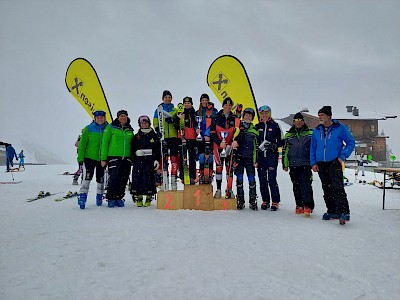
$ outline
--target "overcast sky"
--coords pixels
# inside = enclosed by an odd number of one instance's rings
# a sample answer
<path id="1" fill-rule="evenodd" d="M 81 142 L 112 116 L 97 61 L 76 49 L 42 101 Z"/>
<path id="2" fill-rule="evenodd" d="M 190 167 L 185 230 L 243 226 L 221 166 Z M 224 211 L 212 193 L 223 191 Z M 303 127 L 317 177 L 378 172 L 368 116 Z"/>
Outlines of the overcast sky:
<path id="1" fill-rule="evenodd" d="M 1 95 L 0 140 L 12 142 L 18 147 L 24 147 L 24 140 L 38 144 L 57 154 L 67 162 L 73 162 L 75 158 L 74 143 L 81 129 L 90 122 L 89 116 L 67 90 L 64 80 L 66 70 L 70 62 L 77 57 L 84 57 L 92 63 L 98 73 L 114 117 L 119 109 L 127 109 L 136 130 L 138 116 L 144 114 L 151 116 L 161 100 L 162 91 L 167 88 L 172 92 L 175 104 L 187 95 L 193 97 L 196 107 L 201 93 L 207 93 L 217 102 L 206 82 L 207 71 L 214 59 L 223 54 L 234 55 L 242 61 L 248 73 L 258 105 L 270 104 L 274 118 L 282 118 L 305 107 L 314 111 L 325 105 L 333 105 L 333 111 L 344 110 L 346 105 L 355 105 L 362 111 L 376 111 L 399 116 L 397 119 L 379 122 L 379 129 L 390 135 L 389 145 L 400 159 L 400 1 L 334 0 L 297 1 L 193 1 L 138 1 L 118 0 L 108 1 L 40 0 L 32 1 L 0 0 L 0 69 Z"/>

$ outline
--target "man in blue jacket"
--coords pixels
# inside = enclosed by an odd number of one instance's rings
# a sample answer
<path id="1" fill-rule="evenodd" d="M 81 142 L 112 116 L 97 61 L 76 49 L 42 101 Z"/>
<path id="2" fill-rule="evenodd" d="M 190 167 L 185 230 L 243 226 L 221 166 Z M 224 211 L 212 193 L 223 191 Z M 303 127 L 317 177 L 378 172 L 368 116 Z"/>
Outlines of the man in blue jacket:
<path id="1" fill-rule="evenodd" d="M 13 162 L 14 156 L 18 162 L 18 158 L 15 150 L 10 143 L 6 147 L 6 164 L 7 172 L 11 171 L 10 170 L 10 167 L 14 167 Z"/>
<path id="2" fill-rule="evenodd" d="M 327 211 L 323 216 L 323 220 L 339 219 L 340 224 L 344 224 L 350 220 L 350 211 L 346 193 L 344 189 L 342 164 L 350 155 L 355 147 L 355 141 L 352 135 L 346 126 L 340 123 L 336 119 L 332 119 L 332 113 L 331 106 L 323 106 L 318 112 L 318 116 L 320 123 L 314 130 L 312 136 L 310 154 L 310 164 L 314 172 L 318 172 L 322 185 Z"/>

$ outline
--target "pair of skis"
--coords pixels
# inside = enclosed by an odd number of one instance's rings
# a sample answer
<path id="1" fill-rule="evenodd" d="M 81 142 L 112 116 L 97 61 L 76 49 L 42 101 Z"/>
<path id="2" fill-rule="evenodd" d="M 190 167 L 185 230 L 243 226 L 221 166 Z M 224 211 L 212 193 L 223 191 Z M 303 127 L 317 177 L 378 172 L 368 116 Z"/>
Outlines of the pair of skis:
<path id="1" fill-rule="evenodd" d="M 168 151 L 164 133 L 164 121 L 163 108 L 162 104 L 160 104 L 157 109 L 157 113 L 159 124 L 159 132 L 161 136 L 160 139 L 161 143 L 162 165 L 162 189 L 166 192 L 169 188 L 168 179 Z"/>
<path id="2" fill-rule="evenodd" d="M 179 124 L 181 135 L 181 144 L 182 160 L 184 176 L 184 185 L 190 185 L 191 182 L 190 177 L 188 162 L 188 156 L 186 143 L 185 134 L 185 124 L 184 119 L 180 119 Z M 177 107 L 178 114 L 184 113 L 184 105 L 180 102 Z"/>

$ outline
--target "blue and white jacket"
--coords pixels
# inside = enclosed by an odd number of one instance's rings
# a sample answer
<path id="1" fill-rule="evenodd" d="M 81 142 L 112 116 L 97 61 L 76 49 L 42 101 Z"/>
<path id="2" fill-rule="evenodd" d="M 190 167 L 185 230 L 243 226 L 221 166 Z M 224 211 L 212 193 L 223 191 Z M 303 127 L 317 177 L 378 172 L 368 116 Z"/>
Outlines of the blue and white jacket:
<path id="1" fill-rule="evenodd" d="M 325 127 L 321 124 L 316 127 L 313 131 L 311 142 L 310 157 L 310 165 L 312 166 L 320 162 L 327 162 L 332 161 L 336 159 L 341 158 L 343 161 L 350 156 L 355 147 L 355 141 L 352 135 L 348 129 L 345 125 L 340 123 L 335 119 L 333 119 L 333 124 L 327 128 L 325 132 Z"/>

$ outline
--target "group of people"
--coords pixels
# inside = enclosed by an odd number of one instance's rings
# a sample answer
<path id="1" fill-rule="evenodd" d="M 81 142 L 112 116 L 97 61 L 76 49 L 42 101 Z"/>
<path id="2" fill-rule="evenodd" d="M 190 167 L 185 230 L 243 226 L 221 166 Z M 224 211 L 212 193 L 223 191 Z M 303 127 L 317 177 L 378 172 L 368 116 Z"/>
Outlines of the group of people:
<path id="1" fill-rule="evenodd" d="M 168 189 L 177 190 L 177 181 L 184 178 L 183 166 L 187 164 L 190 178 L 187 184 L 208 183 L 209 170 L 215 175 L 216 185 L 215 198 L 221 198 L 224 166 L 228 181 L 224 197 L 235 198 L 230 181 L 233 170 L 236 176 L 237 200 L 237 209 L 244 209 L 245 198 L 243 186 L 245 170 L 249 186 L 249 205 L 251 209 L 258 210 L 256 185 L 256 168 L 260 186 L 261 209 L 276 211 L 279 207 L 280 195 L 277 177 L 279 154 L 278 148 L 283 148 L 282 166 L 289 174 L 292 182 L 297 214 L 309 216 L 314 208 L 312 184 L 312 171 L 317 172 L 321 179 L 327 211 L 323 216 L 323 220 L 338 219 L 345 222 L 351 218 L 346 194 L 344 190 L 342 164 L 354 149 L 355 144 L 354 139 L 346 126 L 333 119 L 330 105 L 319 109 L 318 116 L 321 124 L 313 130 L 308 128 L 301 113 L 294 114 L 293 125 L 283 138 L 280 126 L 272 119 L 271 108 L 265 104 L 257 109 L 261 120 L 256 124 L 252 124 L 256 113 L 252 108 L 243 108 L 229 97 L 224 98 L 220 112 L 216 109 L 207 94 L 201 94 L 199 108 L 196 112 L 192 97 L 184 97 L 182 101 L 183 108 L 178 110 L 172 102 L 172 93 L 166 89 L 162 95 L 162 102 L 154 113 L 152 129 L 150 118 L 145 115 L 138 118 L 139 129 L 135 135 L 127 110 L 120 110 L 111 124 L 106 123 L 104 111 L 94 111 L 94 121 L 83 129 L 78 149 L 78 163 L 84 165 L 84 177 L 78 197 L 79 208 L 85 209 L 90 182 L 96 172 L 97 189 L 96 204 L 103 205 L 105 187 L 108 207 L 123 207 L 126 185 L 130 181 L 130 192 L 137 206 L 150 205 L 157 186 L 163 186 Z M 104 176 L 106 167 L 108 177 L 105 182 Z"/>
<path id="2" fill-rule="evenodd" d="M 12 144 L 6 144 L 6 172 L 10 172 L 14 166 L 14 161 L 13 163 L 14 158 L 14 156 L 17 161 L 19 160 L 19 164 L 18 169 L 22 168 L 25 169 L 24 159 L 25 157 L 23 150 L 17 155 L 17 154 Z"/>

